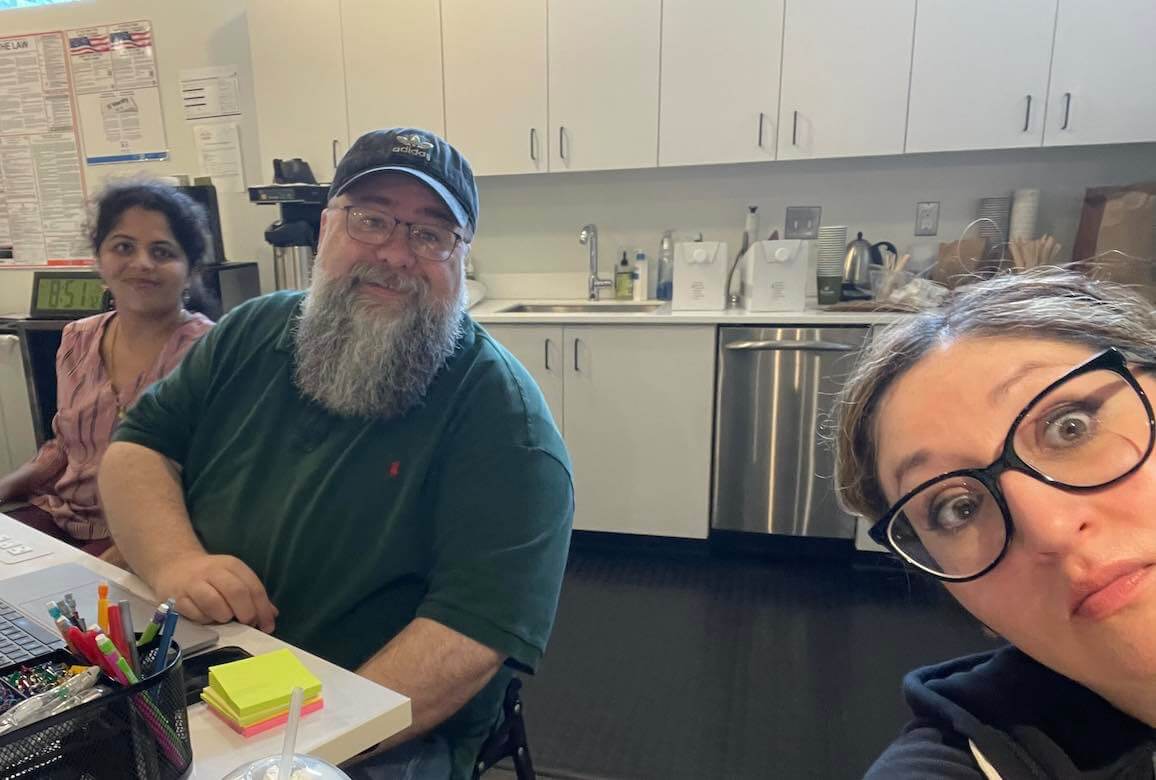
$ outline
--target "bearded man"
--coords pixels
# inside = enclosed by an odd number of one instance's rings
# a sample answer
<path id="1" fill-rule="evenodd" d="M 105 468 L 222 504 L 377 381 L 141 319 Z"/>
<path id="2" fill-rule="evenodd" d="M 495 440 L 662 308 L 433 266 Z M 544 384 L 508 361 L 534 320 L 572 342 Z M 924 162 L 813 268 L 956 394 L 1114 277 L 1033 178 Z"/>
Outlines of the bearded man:
<path id="1" fill-rule="evenodd" d="M 446 141 L 426 131 L 402 128 L 369 132 L 352 146 L 337 168 L 321 223 L 317 258 L 310 290 L 267 295 L 234 309 L 194 347 L 174 373 L 145 392 L 124 418 L 101 466 L 99 484 L 113 536 L 128 565 L 186 618 L 204 622 L 240 620 L 411 697 L 413 725 L 364 762 L 356 776 L 468 777 L 478 749 L 497 717 L 502 694 L 514 669 L 532 672 L 543 654 L 555 614 L 569 542 L 573 497 L 569 458 L 540 391 L 525 369 L 466 313 L 463 268 L 477 226 L 478 194 L 469 163 Z"/>

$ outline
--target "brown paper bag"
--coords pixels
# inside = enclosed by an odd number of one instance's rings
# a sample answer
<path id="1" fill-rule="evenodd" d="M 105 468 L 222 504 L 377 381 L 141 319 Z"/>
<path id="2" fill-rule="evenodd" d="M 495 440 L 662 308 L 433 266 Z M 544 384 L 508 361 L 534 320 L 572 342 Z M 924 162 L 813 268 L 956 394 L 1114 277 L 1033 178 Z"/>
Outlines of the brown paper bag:
<path id="1" fill-rule="evenodd" d="M 1151 298 L 1156 297 L 1156 181 L 1120 187 L 1088 188 L 1086 194 L 1072 257 L 1077 267 L 1095 278 L 1112 280 L 1120 283 L 1134 285 Z"/>
<path id="2" fill-rule="evenodd" d="M 950 288 L 975 281 L 992 270 L 990 262 L 984 259 L 988 252 L 988 239 L 983 237 L 953 242 L 940 242 L 938 259 L 930 274 L 930 279 Z"/>

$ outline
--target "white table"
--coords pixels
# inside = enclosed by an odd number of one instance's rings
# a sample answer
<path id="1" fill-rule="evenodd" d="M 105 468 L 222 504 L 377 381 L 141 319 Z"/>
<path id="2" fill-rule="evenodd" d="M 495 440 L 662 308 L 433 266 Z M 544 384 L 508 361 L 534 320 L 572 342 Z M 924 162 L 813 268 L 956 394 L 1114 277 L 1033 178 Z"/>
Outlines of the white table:
<path id="1" fill-rule="evenodd" d="M 338 764 L 405 729 L 411 722 L 411 706 L 408 698 L 297 648 L 292 648 L 299 659 L 321 682 L 325 705 L 321 710 L 301 718 L 298 736 L 298 750 Z M 192 778 L 218 780 L 240 764 L 279 752 L 284 729 L 278 729 L 247 739 L 234 732 L 207 710 L 204 703 L 190 707 L 188 713 L 194 758 Z M 0 532 L 40 550 L 51 550 L 51 554 L 14 564 L 0 563 L 0 580 L 63 563 L 78 563 L 150 601 L 158 601 L 144 582 L 132 574 L 88 555 L 0 513 Z M 220 634 L 220 645 L 238 645 L 254 655 L 291 646 L 257 630 L 237 623 L 215 626 Z"/>

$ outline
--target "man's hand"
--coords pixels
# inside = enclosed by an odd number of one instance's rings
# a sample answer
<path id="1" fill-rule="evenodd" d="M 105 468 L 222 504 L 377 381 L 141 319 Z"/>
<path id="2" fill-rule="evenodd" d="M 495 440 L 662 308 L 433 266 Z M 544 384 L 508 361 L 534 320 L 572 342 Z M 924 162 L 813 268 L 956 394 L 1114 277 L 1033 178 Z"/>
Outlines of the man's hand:
<path id="1" fill-rule="evenodd" d="M 182 616 L 199 623 L 224 623 L 234 619 L 268 633 L 273 631 L 278 610 L 271 602 L 262 583 L 251 569 L 238 558 L 227 555 L 192 554 L 169 561 L 158 573 L 151 585 L 159 599 L 176 598 L 176 609 Z"/>

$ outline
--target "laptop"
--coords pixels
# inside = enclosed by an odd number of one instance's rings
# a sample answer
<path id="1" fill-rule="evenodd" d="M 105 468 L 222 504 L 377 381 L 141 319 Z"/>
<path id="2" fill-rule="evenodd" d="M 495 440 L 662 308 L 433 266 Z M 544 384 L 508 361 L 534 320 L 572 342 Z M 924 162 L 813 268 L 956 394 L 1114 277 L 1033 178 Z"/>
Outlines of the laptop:
<path id="1" fill-rule="evenodd" d="M 51 651 L 65 646 L 48 612 L 45 603 L 51 600 L 62 601 L 65 593 L 73 593 L 80 614 L 90 626 L 97 624 L 97 587 L 104 579 L 98 574 L 78 564 L 60 564 L 0 581 L 0 598 L 20 614 L 14 617 L 0 604 L 0 644 L 7 638 L 30 652 L 39 648 L 28 639 L 22 644 L 12 627 L 25 631 Z M 186 657 L 215 645 L 220 637 L 216 630 L 186 620 L 179 620 L 173 637 Z M 109 603 L 127 600 L 130 604 L 134 628 L 140 633 L 152 619 L 157 606 L 109 581 Z M 26 619 L 31 619 L 36 625 L 28 626 Z"/>

